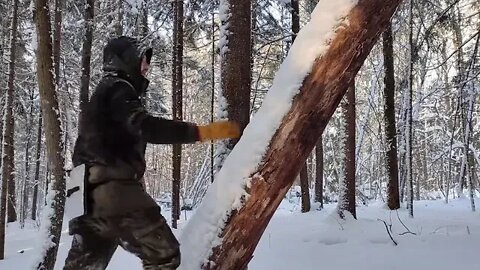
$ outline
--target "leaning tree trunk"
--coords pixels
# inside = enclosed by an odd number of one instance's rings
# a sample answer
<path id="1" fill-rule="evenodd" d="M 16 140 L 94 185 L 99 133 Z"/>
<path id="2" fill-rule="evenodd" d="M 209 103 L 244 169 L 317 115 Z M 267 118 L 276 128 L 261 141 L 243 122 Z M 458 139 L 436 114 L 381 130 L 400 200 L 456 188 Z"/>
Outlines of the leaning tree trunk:
<path id="1" fill-rule="evenodd" d="M 34 20 L 36 25 L 38 43 L 38 47 L 36 52 L 37 58 L 37 77 L 40 94 L 40 100 L 45 127 L 46 147 L 49 166 L 53 176 L 53 183 L 51 183 L 49 206 L 52 210 L 48 216 L 45 216 L 45 220 L 49 220 L 44 226 L 48 225 L 44 232 L 46 239 L 49 239 L 49 243 L 45 245 L 37 269 L 41 269 L 52 270 L 54 266 L 61 232 L 63 217 L 65 197 L 65 183 L 64 160 L 62 156 L 62 145 L 60 121 L 57 114 L 58 110 L 58 101 L 55 86 L 54 78 L 52 72 L 53 66 L 52 55 L 53 57 L 52 46 L 50 16 L 47 0 L 35 0 Z"/>
<path id="2" fill-rule="evenodd" d="M 183 0 L 173 0 L 174 20 L 174 39 L 173 60 L 172 77 L 173 75 L 172 86 L 172 93 L 173 115 L 174 120 L 183 120 L 183 61 L 183 40 L 184 36 L 183 27 L 183 16 L 184 18 Z M 172 227 L 177 229 L 177 221 L 180 217 L 180 202 L 181 168 L 181 160 L 182 148 L 180 144 L 173 145 L 172 167 Z"/>
<path id="3" fill-rule="evenodd" d="M 3 146 L 4 146 L 2 161 L 2 179 L 6 179 L 8 182 L 7 190 L 8 194 L 7 199 L 7 222 L 14 222 L 17 220 L 16 205 L 16 198 L 14 156 L 14 127 L 13 104 L 15 84 L 15 71 L 16 51 L 18 16 L 18 0 L 13 1 L 13 10 L 11 26 L 10 41 L 10 51 L 9 68 L 8 83 L 6 101 L 6 109 Z"/>
<path id="4" fill-rule="evenodd" d="M 270 219 L 291 185 L 326 126 L 339 103 L 379 36 L 386 28 L 391 17 L 401 1 L 397 0 L 384 1 L 376 0 L 361 0 L 348 11 L 346 18 L 341 19 L 342 24 L 336 30 L 322 56 L 315 61 L 311 70 L 305 78 L 287 113 L 270 141 L 265 153 L 258 162 L 258 166 L 251 175 L 247 188 L 248 197 L 244 199 L 235 211 L 230 212 L 225 224 L 218 228 L 221 243 L 212 250 L 208 264 L 203 265 L 203 269 L 242 269 L 247 265 L 258 242 Z M 209 193 L 206 199 L 214 199 L 219 194 Z M 190 235 L 186 234 L 183 238 L 188 239 Z"/>
<path id="5" fill-rule="evenodd" d="M 396 131 L 395 114 L 395 103 L 394 99 L 395 95 L 394 60 L 393 55 L 393 41 L 391 23 L 390 23 L 387 29 L 383 34 L 384 73 L 384 90 L 385 106 L 384 110 L 385 128 L 387 144 L 387 151 L 386 156 L 387 160 L 388 182 L 388 205 L 389 209 L 394 210 L 400 208 L 399 193 L 398 168 Z"/>
<path id="6" fill-rule="evenodd" d="M 249 122 L 250 117 L 251 70 L 252 56 L 251 9 L 252 5 L 251 0 L 236 1 L 232 0 L 221 0 L 220 5 L 223 12 L 220 16 L 221 18 L 220 48 L 221 70 L 221 95 L 226 102 L 220 102 L 219 105 L 223 115 L 218 116 L 222 118 L 228 118 L 228 120 L 237 122 L 242 132 Z M 217 148 L 215 164 L 215 171 L 219 171 L 222 166 L 225 159 L 237 143 L 239 139 L 231 139 L 220 143 Z"/>
<path id="7" fill-rule="evenodd" d="M 83 128 L 82 125 L 83 121 L 81 120 L 86 110 L 86 108 L 89 98 L 89 92 L 90 74 L 91 68 L 90 68 L 92 48 L 93 36 L 94 5 L 95 0 L 87 0 L 85 4 L 84 16 L 85 26 L 85 35 L 83 39 L 81 65 L 80 97 L 80 114 L 78 118 L 78 129 L 80 132 Z"/>
<path id="8" fill-rule="evenodd" d="M 356 115 L 355 112 L 355 83 L 352 81 L 352 85 L 348 88 L 346 96 L 346 101 L 344 104 L 345 127 L 346 135 L 344 149 L 345 155 L 344 159 L 345 167 L 344 179 L 343 181 L 344 187 L 342 187 L 343 191 L 339 203 L 340 217 L 344 218 L 344 212 L 345 210 L 349 212 L 356 218 L 356 214 L 355 193 L 356 189 L 355 182 L 355 178 L 356 171 L 355 160 L 355 131 L 356 133 L 355 124 Z"/>

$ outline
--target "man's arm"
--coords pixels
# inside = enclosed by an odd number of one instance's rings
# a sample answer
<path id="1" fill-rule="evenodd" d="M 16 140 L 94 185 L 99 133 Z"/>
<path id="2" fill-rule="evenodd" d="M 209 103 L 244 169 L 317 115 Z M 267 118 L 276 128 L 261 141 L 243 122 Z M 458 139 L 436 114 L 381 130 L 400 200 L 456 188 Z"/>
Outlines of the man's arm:
<path id="1" fill-rule="evenodd" d="M 163 119 L 165 118 L 155 117 L 147 113 L 135 91 L 130 85 L 125 82 L 119 81 L 113 86 L 114 90 L 113 96 L 110 102 L 110 108 L 112 119 L 126 126 L 129 131 L 133 134 L 137 134 L 143 137 L 148 143 L 161 144 L 192 143 L 200 140 L 198 129 L 197 125 L 192 123 Z"/>

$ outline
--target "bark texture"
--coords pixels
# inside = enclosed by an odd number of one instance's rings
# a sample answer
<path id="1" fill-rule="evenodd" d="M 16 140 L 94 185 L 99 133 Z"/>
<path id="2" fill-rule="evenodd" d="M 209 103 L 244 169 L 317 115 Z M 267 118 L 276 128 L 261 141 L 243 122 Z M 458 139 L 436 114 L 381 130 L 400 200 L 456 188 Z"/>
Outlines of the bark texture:
<path id="1" fill-rule="evenodd" d="M 384 75 L 384 94 L 385 104 L 384 111 L 385 129 L 387 144 L 387 150 L 386 157 L 388 176 L 388 205 L 389 209 L 394 210 L 400 208 L 399 193 L 398 167 L 397 152 L 397 144 L 395 114 L 395 103 L 394 99 L 395 95 L 394 60 L 393 55 L 393 39 L 391 26 L 391 22 L 383 34 Z"/>
<path id="2" fill-rule="evenodd" d="M 62 132 L 58 113 L 59 109 L 53 74 L 53 55 L 51 33 L 52 35 L 51 20 L 48 8 L 44 8 L 49 5 L 46 0 L 35 0 L 34 20 L 36 25 L 38 43 L 38 47 L 36 52 L 37 58 L 37 77 L 40 94 L 40 99 L 45 128 L 46 145 L 48 164 L 50 170 L 53 176 L 53 182 L 51 185 L 51 191 L 54 195 L 51 202 L 53 213 L 50 217 L 50 226 L 47 231 L 51 237 L 52 245 L 48 247 L 42 260 L 37 267 L 37 269 L 53 270 L 56 258 L 61 231 L 63 218 L 65 198 L 65 183 L 64 160 L 62 156 L 63 143 L 61 137 Z"/>
<path id="3" fill-rule="evenodd" d="M 320 208 L 323 208 L 323 173 L 324 169 L 323 158 L 323 141 L 322 136 L 320 136 L 315 148 L 316 154 L 315 152 L 316 158 L 316 165 L 315 186 L 315 202 L 321 203 L 320 204 Z"/>
<path id="4" fill-rule="evenodd" d="M 8 69 L 8 81 L 6 103 L 6 110 L 5 117 L 3 146 L 4 146 L 2 161 L 2 179 L 6 179 L 8 181 L 7 192 L 8 193 L 7 200 L 7 223 L 14 222 L 17 220 L 16 201 L 15 169 L 14 164 L 14 142 L 15 126 L 13 112 L 14 101 L 15 79 L 16 44 L 17 40 L 18 12 L 18 0 L 13 0 L 13 9 L 10 36 L 10 55 Z"/>
<path id="5" fill-rule="evenodd" d="M 355 107 L 355 86 L 353 81 L 352 84 L 348 89 L 346 96 L 346 101 L 344 104 L 346 132 L 346 136 L 344 149 L 345 153 L 345 178 L 344 180 L 345 188 L 342 200 L 339 204 L 341 210 L 345 210 L 349 212 L 356 218 L 356 199 L 355 194 L 356 190 L 355 179 L 356 170 L 355 161 L 355 149 L 356 145 L 355 140 L 355 134 L 356 130 L 355 125 L 356 114 Z M 342 218 L 344 213 L 340 212 Z"/>
<path id="6" fill-rule="evenodd" d="M 384 1 L 376 0 L 361 0 L 350 12 L 347 17 L 349 24 L 339 28 L 328 49 L 323 56 L 316 60 L 311 72 L 304 80 L 298 95 L 294 98 L 292 106 L 273 137 L 267 150 L 257 170 L 252 175 L 251 185 L 248 191 L 250 196 L 239 210 L 231 213 L 229 220 L 219 235 L 222 239 L 222 244 L 214 248 L 209 264 L 204 265 L 203 269 L 242 269 L 246 267 L 260 238 L 273 214 L 288 190 L 326 126 L 334 111 L 381 33 L 385 30 L 392 15 L 401 1 L 397 0 Z"/>
<path id="7" fill-rule="evenodd" d="M 173 120 L 183 120 L 183 40 L 184 35 L 183 30 L 183 19 L 184 15 L 183 0 L 176 0 L 173 2 L 174 20 L 174 39 L 173 62 L 173 68 L 172 73 L 173 77 L 172 84 L 172 88 Z M 181 156 L 182 148 L 180 144 L 175 144 L 173 147 L 173 155 L 172 159 L 173 167 L 172 174 L 173 178 L 172 187 L 172 227 L 177 229 L 177 221 L 180 217 L 180 192 L 181 170 Z"/>

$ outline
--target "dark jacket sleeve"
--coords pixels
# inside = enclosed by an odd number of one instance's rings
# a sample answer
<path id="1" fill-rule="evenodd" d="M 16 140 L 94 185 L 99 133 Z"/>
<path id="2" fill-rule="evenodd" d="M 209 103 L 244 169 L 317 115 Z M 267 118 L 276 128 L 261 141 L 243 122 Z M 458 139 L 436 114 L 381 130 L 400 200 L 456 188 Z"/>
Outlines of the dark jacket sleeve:
<path id="1" fill-rule="evenodd" d="M 199 140 L 198 128 L 195 124 L 181 121 L 170 120 L 159 117 L 155 117 L 149 114 L 145 109 L 135 91 L 132 87 L 125 82 L 119 82 L 115 84 L 113 96 L 110 102 L 110 107 L 111 115 L 113 120 L 122 124 L 133 134 L 139 134 L 147 143 L 162 144 L 192 143 Z"/>

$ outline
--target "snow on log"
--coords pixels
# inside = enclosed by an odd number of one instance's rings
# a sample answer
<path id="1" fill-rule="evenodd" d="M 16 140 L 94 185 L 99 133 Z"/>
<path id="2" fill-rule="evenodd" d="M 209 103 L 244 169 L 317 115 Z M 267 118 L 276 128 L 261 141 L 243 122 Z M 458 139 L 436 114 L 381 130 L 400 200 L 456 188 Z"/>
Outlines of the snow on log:
<path id="1" fill-rule="evenodd" d="M 185 270 L 210 269 L 243 269 L 251 259 L 254 250 L 269 221 L 294 180 L 353 79 L 399 4 L 401 0 L 339 0 L 333 1 L 321 0 L 312 15 L 312 19 L 299 33 L 287 57 L 275 76 L 272 86 L 259 110 L 245 130 L 241 139 L 226 160 L 223 167 L 194 215 L 184 229 L 181 238 L 182 263 L 181 268 Z"/>

